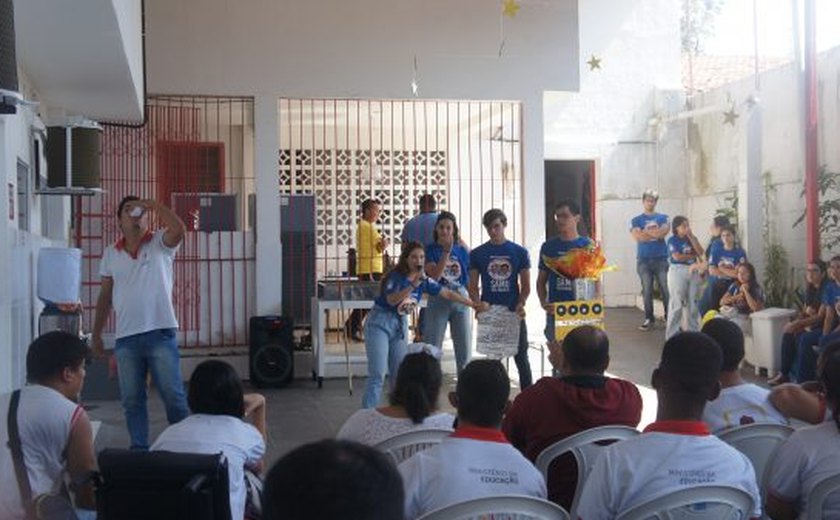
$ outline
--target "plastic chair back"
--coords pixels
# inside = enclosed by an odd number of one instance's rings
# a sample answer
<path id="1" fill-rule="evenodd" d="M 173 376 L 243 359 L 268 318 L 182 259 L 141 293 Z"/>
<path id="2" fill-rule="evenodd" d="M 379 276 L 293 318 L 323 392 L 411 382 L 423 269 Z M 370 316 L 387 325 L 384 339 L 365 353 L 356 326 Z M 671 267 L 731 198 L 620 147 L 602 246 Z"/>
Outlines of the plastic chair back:
<path id="1" fill-rule="evenodd" d="M 578 480 L 570 512 L 571 516 L 575 519 L 580 493 L 584 483 L 594 465 L 596 458 L 607 445 L 598 443 L 623 440 L 637 436 L 639 432 L 635 429 L 624 425 L 606 425 L 586 430 L 556 442 L 546 448 L 538 455 L 535 464 L 544 477 L 547 484 L 549 479 L 549 468 L 555 459 L 567 452 L 571 452 L 575 459 L 578 470 Z"/>
<path id="2" fill-rule="evenodd" d="M 823 510 L 825 502 L 828 496 L 840 489 L 840 475 L 836 475 L 825 478 L 818 483 L 807 497 L 806 501 L 807 507 L 805 518 L 824 518 Z"/>
<path id="3" fill-rule="evenodd" d="M 654 499 L 620 513 L 615 520 L 744 520 L 750 518 L 753 510 L 753 499 L 751 495 L 742 489 L 728 486 L 708 486 L 702 485 L 683 489 Z"/>
<path id="4" fill-rule="evenodd" d="M 101 520 L 145 520 L 153 518 L 157 520 L 229 520 L 231 515 L 229 502 L 230 494 L 227 462 L 221 453 L 213 455 L 177 453 L 162 451 L 147 452 L 112 449 L 104 449 L 98 457 L 99 475 L 96 490 L 97 518 Z"/>
<path id="5" fill-rule="evenodd" d="M 373 447 L 387 454 L 398 464 L 419 452 L 429 448 L 439 443 L 445 438 L 452 434 L 452 430 L 444 429 L 419 429 L 403 433 L 382 441 Z"/>
<path id="6" fill-rule="evenodd" d="M 490 517 L 496 518 L 500 516 L 511 519 L 558 520 L 569 520 L 569 514 L 561 507 L 549 501 L 534 497 L 523 495 L 501 495 L 470 500 L 450 505 L 425 514 L 419 517 L 418 520 L 455 520 L 484 519 Z"/>
<path id="7" fill-rule="evenodd" d="M 751 462 L 755 471 L 756 479 L 764 503 L 767 481 L 769 475 L 770 467 L 769 463 L 779 446 L 793 433 L 794 429 L 788 425 L 755 423 L 726 430 L 718 434 L 719 438 L 745 455 Z"/>

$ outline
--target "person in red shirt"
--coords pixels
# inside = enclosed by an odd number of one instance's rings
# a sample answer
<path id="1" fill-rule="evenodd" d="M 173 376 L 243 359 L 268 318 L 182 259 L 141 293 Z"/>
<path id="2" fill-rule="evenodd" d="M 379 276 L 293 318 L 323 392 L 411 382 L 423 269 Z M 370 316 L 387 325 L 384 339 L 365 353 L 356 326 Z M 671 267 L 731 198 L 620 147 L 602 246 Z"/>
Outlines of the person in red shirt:
<path id="1" fill-rule="evenodd" d="M 609 339 L 605 332 L 592 326 L 581 326 L 571 331 L 562 343 L 549 342 L 550 358 L 553 367 L 563 373 L 562 377 L 544 377 L 518 395 L 504 418 L 502 428 L 510 443 L 533 462 L 544 449 L 557 441 L 590 428 L 606 425 L 625 425 L 636 428 L 641 418 L 642 400 L 639 391 L 632 382 L 603 375 L 609 364 Z M 548 498 L 568 510 L 572 503 L 577 483 L 577 469 L 572 455 L 566 454 L 555 460 L 550 467 L 548 483 Z"/>

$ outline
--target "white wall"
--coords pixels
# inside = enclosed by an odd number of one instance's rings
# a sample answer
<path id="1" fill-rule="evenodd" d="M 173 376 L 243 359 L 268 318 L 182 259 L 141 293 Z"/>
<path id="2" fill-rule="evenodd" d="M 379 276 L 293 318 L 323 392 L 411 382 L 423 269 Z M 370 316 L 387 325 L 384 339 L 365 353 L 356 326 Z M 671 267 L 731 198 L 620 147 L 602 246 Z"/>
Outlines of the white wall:
<path id="1" fill-rule="evenodd" d="M 673 215 L 682 211 L 685 192 L 682 179 L 683 166 L 682 133 L 679 127 L 670 130 L 661 141 L 647 123 L 656 113 L 681 109 L 679 37 L 679 3 L 671 0 L 588 0 L 579 4 L 580 34 L 580 92 L 546 92 L 544 96 L 545 160 L 595 160 L 598 239 L 602 240 L 608 262 L 619 265 L 619 272 L 605 275 L 603 287 L 608 305 L 632 305 L 641 288 L 635 272 L 635 244 L 629 234 L 629 220 L 641 211 L 640 194 L 649 186 L 661 191 L 660 210 Z M 601 69 L 591 70 L 585 62 L 593 55 L 601 59 Z M 534 180 L 542 185 L 542 171 Z"/>
<path id="2" fill-rule="evenodd" d="M 547 90 L 575 90 L 578 86 L 578 1 L 554 0 L 547 2 L 523 2 L 515 19 L 504 18 L 504 50 L 499 56 L 501 4 L 484 0 L 354 0 L 319 0 L 301 1 L 253 0 L 246 5 L 229 0 L 147 0 L 148 92 L 255 95 L 257 104 L 269 109 L 262 96 L 349 98 L 410 98 L 416 57 L 419 96 L 432 99 L 505 99 L 523 101 L 524 170 L 526 177 L 522 199 L 536 202 L 525 207 L 525 243 L 540 243 L 544 221 L 541 179 L 543 158 L 542 91 Z M 255 142 L 258 211 L 261 216 L 257 244 L 257 286 L 277 295 L 278 283 L 270 281 L 280 247 L 275 219 L 277 195 L 261 192 L 260 187 L 276 186 L 276 133 L 260 123 L 261 118 L 276 115 L 276 111 L 257 113 Z M 275 296 L 257 296 L 259 312 L 277 312 L 280 308 Z M 259 134 L 263 131 L 275 136 L 274 140 Z"/>
<path id="3" fill-rule="evenodd" d="M 25 350 L 37 332 L 37 315 L 42 308 L 35 295 L 37 280 L 35 269 L 38 249 L 45 246 L 66 245 L 70 206 L 67 197 L 49 199 L 34 194 L 35 186 L 32 126 L 37 124 L 37 114 L 30 107 L 18 107 L 17 114 L 0 116 L 0 216 L 0 278 L 0 393 L 20 385 L 25 377 Z M 19 161 L 29 168 L 28 184 L 29 194 L 27 200 L 30 216 L 27 229 L 19 229 L 17 192 L 18 188 L 17 170 Z M 27 99 L 37 98 L 37 94 L 27 84 L 25 76 L 21 76 L 21 90 Z M 14 209 L 10 217 L 10 192 L 14 194 Z M 47 230 L 49 237 L 43 237 L 43 230 Z M 45 168 L 45 162 L 41 159 L 41 167 Z"/>
<path id="4" fill-rule="evenodd" d="M 792 265 L 801 272 L 806 258 L 806 240 L 804 223 L 794 228 L 793 224 L 804 210 L 804 200 L 801 195 L 804 178 L 804 140 L 796 64 L 791 64 L 761 73 L 760 90 L 756 92 L 753 77 L 695 96 L 697 108 L 734 103 L 739 117 L 734 126 L 723 125 L 720 113 L 694 118 L 690 125 L 690 157 L 689 194 L 692 199 L 690 218 L 707 228 L 715 209 L 722 206 L 725 195 L 737 189 L 741 200 L 749 193 L 764 196 L 761 181 L 748 186 L 743 182 L 745 161 L 750 133 L 747 120 L 760 109 L 761 128 L 759 132 L 761 173 L 768 172 L 777 194 L 771 199 L 770 216 L 773 236 L 787 251 Z M 840 135 L 840 49 L 836 48 L 818 56 L 819 128 L 819 165 L 826 164 L 831 171 L 840 171 L 840 150 L 836 145 Z M 749 227 L 760 233 L 763 222 L 759 219 L 751 224 L 741 211 L 741 235 L 745 234 L 744 228 Z M 747 254 L 763 265 L 763 260 L 748 243 Z M 753 93 L 759 98 L 759 105 L 752 109 L 747 101 Z M 823 250 L 823 259 L 835 253 Z"/>

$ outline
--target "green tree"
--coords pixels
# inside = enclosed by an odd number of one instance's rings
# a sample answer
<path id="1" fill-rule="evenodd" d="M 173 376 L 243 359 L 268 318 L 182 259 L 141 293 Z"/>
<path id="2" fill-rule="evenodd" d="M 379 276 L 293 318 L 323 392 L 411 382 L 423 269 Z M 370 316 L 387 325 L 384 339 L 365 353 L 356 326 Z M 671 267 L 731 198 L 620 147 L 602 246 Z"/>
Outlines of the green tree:
<path id="1" fill-rule="evenodd" d="M 682 11 L 680 23 L 681 31 L 681 44 L 683 52 L 693 56 L 703 53 L 703 40 L 713 33 L 715 18 L 721 11 L 722 6 L 725 0 L 682 0 Z"/>

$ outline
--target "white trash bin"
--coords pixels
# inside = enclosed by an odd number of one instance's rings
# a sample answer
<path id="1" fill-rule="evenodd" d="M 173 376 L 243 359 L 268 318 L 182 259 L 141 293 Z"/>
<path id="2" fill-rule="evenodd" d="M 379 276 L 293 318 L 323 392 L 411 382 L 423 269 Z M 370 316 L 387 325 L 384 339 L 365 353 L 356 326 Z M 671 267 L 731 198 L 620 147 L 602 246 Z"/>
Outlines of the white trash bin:
<path id="1" fill-rule="evenodd" d="M 771 307 L 751 314 L 752 342 L 746 349 L 746 360 L 755 367 L 757 374 L 760 368 L 766 368 L 769 377 L 773 376 L 779 371 L 781 363 L 781 341 L 784 327 L 797 312 L 795 310 Z"/>

